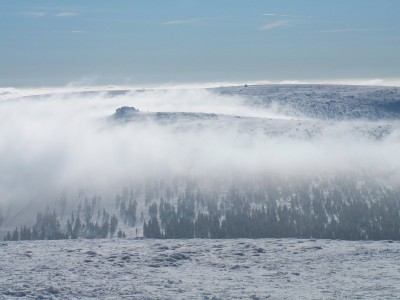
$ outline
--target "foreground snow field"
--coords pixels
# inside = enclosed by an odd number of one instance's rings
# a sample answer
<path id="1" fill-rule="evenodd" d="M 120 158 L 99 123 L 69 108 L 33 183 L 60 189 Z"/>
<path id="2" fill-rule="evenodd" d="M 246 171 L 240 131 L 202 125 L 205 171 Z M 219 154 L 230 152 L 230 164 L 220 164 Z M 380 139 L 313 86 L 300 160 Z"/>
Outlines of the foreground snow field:
<path id="1" fill-rule="evenodd" d="M 400 243 L 388 241 L 370 242 L 321 240 L 267 239 L 205 240 L 195 239 L 193 240 L 101 240 L 6 242 L 0 243 L 0 299 L 27 298 L 40 299 L 59 298 L 64 299 L 79 298 L 114 299 L 118 298 L 135 299 L 367 299 L 395 299 L 400 297 L 400 267 L 398 263 L 400 252 Z"/>

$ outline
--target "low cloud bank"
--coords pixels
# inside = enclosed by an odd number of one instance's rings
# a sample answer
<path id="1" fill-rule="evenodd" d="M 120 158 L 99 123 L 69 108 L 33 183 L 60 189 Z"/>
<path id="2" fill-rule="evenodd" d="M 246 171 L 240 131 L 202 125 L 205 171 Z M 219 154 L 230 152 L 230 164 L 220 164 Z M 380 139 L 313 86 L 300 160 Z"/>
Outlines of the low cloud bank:
<path id="1" fill-rule="evenodd" d="M 361 136 L 355 136 L 350 123 L 333 123 L 326 127 L 318 137 L 307 139 L 284 135 L 269 135 L 261 128 L 245 130 L 237 127 L 234 121 L 236 117 L 269 118 L 274 120 L 283 134 L 291 117 L 279 115 L 273 107 L 261 110 L 248 104 L 247 100 L 239 96 L 230 96 L 200 89 L 158 90 L 123 93 L 102 92 L 90 93 L 56 94 L 38 97 L 3 99 L 0 104 L 0 201 L 4 203 L 10 201 L 24 201 L 37 197 L 44 192 L 84 187 L 110 189 L 130 182 L 181 175 L 199 177 L 250 176 L 273 174 L 289 175 L 306 173 L 315 175 L 339 172 L 361 172 L 397 183 L 400 175 L 400 162 L 397 157 L 400 152 L 400 133 L 396 126 L 385 138 L 377 140 Z M 209 120 L 197 121 L 195 129 L 183 130 L 185 123 L 161 124 L 154 121 L 118 123 L 112 122 L 109 117 L 121 106 L 135 107 L 142 112 L 185 112 L 222 114 L 230 117 L 213 124 Z"/>

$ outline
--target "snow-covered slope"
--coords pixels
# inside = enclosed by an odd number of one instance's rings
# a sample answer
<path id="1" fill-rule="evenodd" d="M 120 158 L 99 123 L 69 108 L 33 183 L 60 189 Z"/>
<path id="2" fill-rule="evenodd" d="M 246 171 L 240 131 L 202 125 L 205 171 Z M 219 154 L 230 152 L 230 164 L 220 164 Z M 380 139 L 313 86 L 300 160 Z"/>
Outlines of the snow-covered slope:
<path id="1" fill-rule="evenodd" d="M 344 120 L 349 119 L 364 119 L 368 120 L 391 119 L 398 119 L 400 116 L 400 89 L 396 87 L 354 86 L 325 85 L 265 85 L 259 86 L 220 88 L 216 91 L 226 95 L 239 95 L 244 96 L 248 99 L 248 103 L 252 105 L 256 105 L 261 108 L 275 105 L 279 113 L 295 116 L 322 119 Z"/>
<path id="2" fill-rule="evenodd" d="M 39 299 L 211 299 L 398 299 L 400 295 L 398 258 L 400 254 L 400 243 L 384 241 L 378 242 L 359 242 L 320 240 L 270 239 L 246 240 L 241 239 L 229 240 L 120 240 L 41 241 L 0 243 L 0 299 L 30 298 Z"/>

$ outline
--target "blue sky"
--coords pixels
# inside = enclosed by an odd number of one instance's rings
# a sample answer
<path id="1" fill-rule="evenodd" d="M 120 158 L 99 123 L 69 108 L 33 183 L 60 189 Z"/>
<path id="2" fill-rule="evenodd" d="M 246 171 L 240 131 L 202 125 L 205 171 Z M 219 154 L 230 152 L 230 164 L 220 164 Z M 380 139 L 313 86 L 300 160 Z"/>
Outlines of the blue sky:
<path id="1" fill-rule="evenodd" d="M 304 1 L 260 0 L 150 0 L 110 1 L 96 0 L 88 1 L 0 0 L 0 86 L 43 86 L 64 85 L 74 81 L 95 84 L 143 85 L 148 84 L 210 82 L 243 82 L 261 80 L 279 81 L 286 80 L 323 80 L 393 78 L 400 78 L 400 0 L 310 0 Z"/>

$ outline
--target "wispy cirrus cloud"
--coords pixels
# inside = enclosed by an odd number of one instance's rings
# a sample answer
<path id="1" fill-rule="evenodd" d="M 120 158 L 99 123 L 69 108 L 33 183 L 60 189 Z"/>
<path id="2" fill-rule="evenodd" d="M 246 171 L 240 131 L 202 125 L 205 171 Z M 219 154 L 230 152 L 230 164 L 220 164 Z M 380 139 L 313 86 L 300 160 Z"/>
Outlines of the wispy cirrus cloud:
<path id="1" fill-rule="evenodd" d="M 321 33 L 337 33 L 354 32 L 364 32 L 379 31 L 386 30 L 383 28 L 341 28 L 343 29 L 338 29 L 320 30 L 316 32 Z"/>
<path id="2" fill-rule="evenodd" d="M 44 17 L 46 15 L 45 12 L 37 11 L 23 11 L 25 12 L 20 12 L 13 15 L 17 15 L 20 16 L 31 17 L 35 18 Z"/>
<path id="3" fill-rule="evenodd" d="M 201 19 L 197 19 L 198 18 L 194 19 L 185 19 L 173 20 L 167 21 L 161 24 L 166 25 L 173 25 L 186 24 L 198 22 Z"/>
<path id="4" fill-rule="evenodd" d="M 71 34 L 76 34 L 87 33 L 87 31 L 81 30 L 70 30 L 64 31 L 54 30 L 51 32 L 55 33 L 59 34 L 59 33 L 64 34 L 73 33 Z"/>
<path id="5" fill-rule="evenodd" d="M 14 14 L 14 15 L 19 16 L 29 17 L 36 18 L 45 17 L 46 15 L 49 16 L 54 15 L 52 16 L 59 17 L 73 17 L 78 16 L 78 14 L 74 12 L 62 12 L 54 14 L 46 14 L 45 12 L 41 11 L 22 11 L 24 12 L 19 12 Z"/>
<path id="6" fill-rule="evenodd" d="M 276 17 L 274 16 L 279 17 L 290 17 L 290 15 L 285 15 L 287 14 L 282 15 L 282 14 L 269 13 L 265 13 L 261 15 L 266 16 L 272 16 Z"/>
<path id="7" fill-rule="evenodd" d="M 291 20 L 278 20 L 280 21 L 276 21 L 264 24 L 264 25 L 259 28 L 261 30 L 269 30 L 281 27 L 284 27 L 289 25 L 293 23 Z"/>
<path id="8" fill-rule="evenodd" d="M 73 12 L 61 12 L 54 15 L 57 17 L 73 17 L 78 16 L 78 14 Z"/>
<path id="9" fill-rule="evenodd" d="M 294 15 L 284 14 L 268 13 L 263 13 L 262 16 L 273 17 L 283 17 L 300 18 L 310 18 L 313 16 L 304 16 Z"/>

